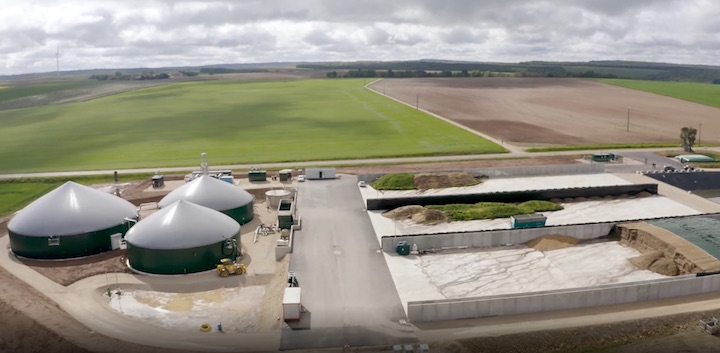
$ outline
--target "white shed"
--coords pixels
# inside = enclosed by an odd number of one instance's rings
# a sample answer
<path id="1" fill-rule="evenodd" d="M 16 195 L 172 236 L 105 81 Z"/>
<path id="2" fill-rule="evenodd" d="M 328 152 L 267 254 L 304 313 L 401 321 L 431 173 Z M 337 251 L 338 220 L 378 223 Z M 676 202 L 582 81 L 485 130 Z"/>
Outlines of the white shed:
<path id="1" fill-rule="evenodd" d="M 313 179 L 336 179 L 335 168 L 306 168 L 305 173 L 306 179 L 312 180 Z"/>

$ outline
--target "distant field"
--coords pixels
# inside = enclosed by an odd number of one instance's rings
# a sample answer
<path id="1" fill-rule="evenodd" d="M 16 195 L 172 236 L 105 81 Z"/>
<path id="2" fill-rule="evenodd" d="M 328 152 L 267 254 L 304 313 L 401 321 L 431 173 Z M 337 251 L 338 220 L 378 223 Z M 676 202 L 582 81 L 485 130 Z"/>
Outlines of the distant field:
<path id="1" fill-rule="evenodd" d="M 562 67 L 567 71 L 575 73 L 583 73 L 589 71 L 594 71 L 595 73 L 608 75 L 609 74 L 615 75 L 618 77 L 624 77 L 636 79 L 647 79 L 665 72 L 664 70 L 656 69 L 632 68 L 597 66 L 581 66 L 570 65 Z"/>
<path id="2" fill-rule="evenodd" d="M 684 82 L 654 81 L 632 80 L 610 79 L 598 79 L 597 81 L 618 86 L 624 87 L 681 99 L 714 107 L 720 107 L 720 85 L 704 83 Z"/>
<path id="3" fill-rule="evenodd" d="M 38 178 L 20 179 L 0 179 L 0 217 L 4 216 L 21 209 L 31 202 L 69 180 L 85 185 L 101 184 L 106 183 L 114 183 L 114 176 L 109 174 L 107 175 L 68 177 Z M 119 181 L 120 183 L 146 179 L 151 176 L 147 174 L 119 174 Z"/>
<path id="4" fill-rule="evenodd" d="M 18 210 L 25 206 L 33 200 L 49 191 L 59 184 L 53 183 L 29 182 L 27 183 L 8 183 L 0 184 L 0 216 L 2 216 Z"/>
<path id="5" fill-rule="evenodd" d="M 713 132 L 720 130 L 720 109 L 709 105 L 715 99 L 720 99 L 720 86 L 697 84 L 684 84 L 658 83 L 642 81 L 604 80 L 599 81 L 567 78 L 483 78 L 440 78 L 384 79 L 372 85 L 372 89 L 413 105 L 418 104 L 421 108 L 498 139 L 535 150 L 557 150 L 613 147 L 678 146 L 681 127 L 699 127 L 698 141 L 706 145 L 720 144 L 720 137 Z M 672 93 L 706 103 L 700 104 L 604 83 L 607 82 L 638 84 L 642 87 L 673 87 Z M 710 92 L 716 92 L 714 98 Z"/>
<path id="6" fill-rule="evenodd" d="M 309 160 L 503 152 L 503 148 L 464 130 L 363 89 L 363 80 L 323 80 L 265 82 L 213 81 L 178 83 L 142 89 L 84 102 L 7 111 L 0 111 L 0 173 L 58 170 L 107 169 L 197 165 L 201 151 L 207 153 L 211 164 L 252 163 Z"/>
<path id="7" fill-rule="evenodd" d="M 96 86 L 102 84 L 94 80 L 74 80 L 72 81 L 65 81 L 27 84 L 29 83 L 10 85 L 0 86 L 0 102 L 5 102 L 10 100 L 51 93 L 63 90 L 83 88 Z"/>

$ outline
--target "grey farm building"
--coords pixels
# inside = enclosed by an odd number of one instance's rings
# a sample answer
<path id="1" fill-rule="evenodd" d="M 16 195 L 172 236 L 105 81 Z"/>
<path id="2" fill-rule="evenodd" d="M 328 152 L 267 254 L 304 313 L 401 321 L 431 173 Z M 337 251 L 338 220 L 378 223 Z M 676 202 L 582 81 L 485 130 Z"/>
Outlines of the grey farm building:
<path id="1" fill-rule="evenodd" d="M 185 274 L 214 269 L 222 258 L 237 258 L 241 253 L 240 232 L 240 225 L 232 218 L 218 211 L 183 200 L 179 200 L 148 216 L 131 228 L 126 237 L 129 264 L 135 271 L 157 274 Z"/>
<path id="2" fill-rule="evenodd" d="M 67 259 L 88 256 L 119 248 L 121 239 L 138 217 L 137 209 L 132 203 L 111 194 L 69 181 L 34 201 L 15 215 L 8 224 L 11 249 L 18 256 L 39 259 Z"/>

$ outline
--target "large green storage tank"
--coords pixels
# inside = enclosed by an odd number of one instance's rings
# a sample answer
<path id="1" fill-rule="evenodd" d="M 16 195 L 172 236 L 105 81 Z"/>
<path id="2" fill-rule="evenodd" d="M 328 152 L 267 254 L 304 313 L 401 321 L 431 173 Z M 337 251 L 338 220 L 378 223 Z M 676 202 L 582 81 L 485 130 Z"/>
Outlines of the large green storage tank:
<path id="1" fill-rule="evenodd" d="M 219 211 L 226 214 L 234 219 L 242 225 L 251 221 L 254 217 L 254 199 L 252 195 L 243 189 L 226 182 L 204 175 L 174 190 L 164 197 L 158 204 L 161 209 L 170 205 L 180 200 L 184 200 Z"/>
<path id="2" fill-rule="evenodd" d="M 204 271 L 215 268 L 222 258 L 234 259 L 241 255 L 240 226 L 234 219 L 218 211 L 183 200 L 179 200 L 147 217 L 131 228 L 126 237 L 129 265 L 136 271 L 155 274 L 183 274 Z"/>
<path id="3" fill-rule="evenodd" d="M 19 256 L 38 259 L 67 259 L 88 256 L 119 248 L 121 240 L 130 227 L 138 218 L 137 208 L 131 203 L 114 195 L 69 181 L 31 203 L 12 218 L 8 225 L 10 243 L 13 253 Z"/>

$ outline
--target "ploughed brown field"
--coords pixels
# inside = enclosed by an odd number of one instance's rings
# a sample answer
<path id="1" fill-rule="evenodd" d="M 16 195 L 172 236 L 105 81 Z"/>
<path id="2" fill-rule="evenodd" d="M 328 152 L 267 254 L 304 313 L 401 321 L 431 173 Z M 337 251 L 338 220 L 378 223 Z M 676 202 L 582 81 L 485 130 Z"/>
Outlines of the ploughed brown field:
<path id="1" fill-rule="evenodd" d="M 583 79 L 561 78 L 417 78 L 413 79 L 384 79 L 372 84 L 372 89 L 414 106 L 418 103 L 420 108 L 501 140 L 524 146 L 605 144 L 626 143 L 680 143 L 680 129 L 685 126 L 699 128 L 701 143 L 720 143 L 720 109 L 669 97 L 623 88 Z M 627 133 L 628 109 L 630 118 L 630 127 Z"/>

